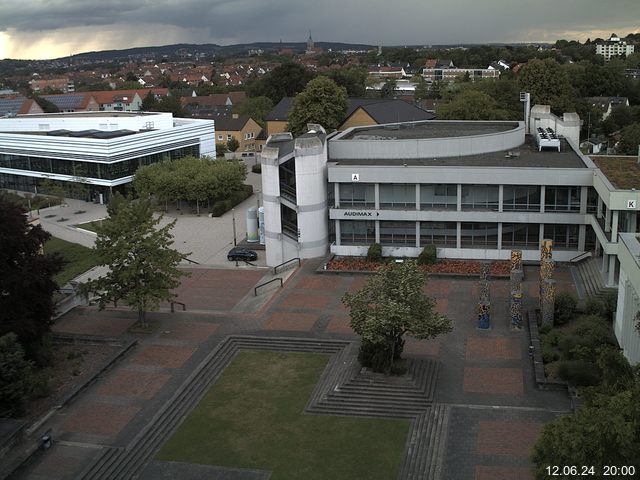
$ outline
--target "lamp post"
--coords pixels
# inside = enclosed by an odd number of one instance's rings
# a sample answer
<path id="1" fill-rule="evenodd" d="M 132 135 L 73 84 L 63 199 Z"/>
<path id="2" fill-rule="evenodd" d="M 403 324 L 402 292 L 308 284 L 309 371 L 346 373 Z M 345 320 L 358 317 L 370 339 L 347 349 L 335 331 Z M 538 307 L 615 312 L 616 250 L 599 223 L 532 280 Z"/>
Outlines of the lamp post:
<path id="1" fill-rule="evenodd" d="M 236 209 L 232 208 L 232 218 L 233 234 L 233 238 L 234 246 L 237 246 L 236 235 L 236 231 L 235 214 L 235 210 Z"/>

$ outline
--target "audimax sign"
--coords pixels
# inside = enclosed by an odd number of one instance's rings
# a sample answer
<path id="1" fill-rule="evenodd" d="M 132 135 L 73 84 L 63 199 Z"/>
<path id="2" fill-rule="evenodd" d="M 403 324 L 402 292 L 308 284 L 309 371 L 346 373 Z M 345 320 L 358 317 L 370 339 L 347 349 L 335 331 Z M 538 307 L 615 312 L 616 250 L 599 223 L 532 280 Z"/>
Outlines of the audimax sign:
<path id="1" fill-rule="evenodd" d="M 343 216 L 346 217 L 372 218 L 380 215 L 379 212 L 375 211 L 359 210 L 348 210 L 343 212 Z"/>

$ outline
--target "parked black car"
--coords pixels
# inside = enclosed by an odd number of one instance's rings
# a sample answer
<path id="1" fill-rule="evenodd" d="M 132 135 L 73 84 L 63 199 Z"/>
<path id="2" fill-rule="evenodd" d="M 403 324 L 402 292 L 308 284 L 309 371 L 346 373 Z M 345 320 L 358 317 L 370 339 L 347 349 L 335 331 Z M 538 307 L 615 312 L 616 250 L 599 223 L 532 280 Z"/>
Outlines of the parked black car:
<path id="1" fill-rule="evenodd" d="M 227 257 L 229 261 L 237 260 L 248 261 L 253 261 L 257 260 L 257 254 L 256 252 L 243 247 L 235 247 L 229 251 Z"/>

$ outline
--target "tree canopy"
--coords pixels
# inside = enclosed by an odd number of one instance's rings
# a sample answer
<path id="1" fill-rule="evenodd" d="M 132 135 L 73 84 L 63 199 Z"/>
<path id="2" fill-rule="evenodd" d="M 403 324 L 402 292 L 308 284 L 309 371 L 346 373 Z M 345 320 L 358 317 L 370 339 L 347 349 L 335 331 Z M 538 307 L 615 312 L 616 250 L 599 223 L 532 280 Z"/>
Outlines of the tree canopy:
<path id="1" fill-rule="evenodd" d="M 364 350 L 377 348 L 384 353 L 385 361 L 377 365 L 383 369 L 392 368 L 394 361 L 398 359 L 403 347 L 403 336 L 407 334 L 416 339 L 430 339 L 453 330 L 450 320 L 435 310 L 435 301 L 425 296 L 423 290 L 427 275 L 412 261 L 406 261 L 400 264 L 391 263 L 384 266 L 371 276 L 363 288 L 355 293 L 346 293 L 342 298 L 343 304 L 350 309 L 351 328 L 362 337 Z M 363 357 L 361 348 L 361 361 Z"/>
<path id="2" fill-rule="evenodd" d="M 51 236 L 38 225 L 30 226 L 21 207 L 11 201 L 0 193 L 0 267 L 0 335 L 14 332 L 30 358 L 36 359 L 43 337 L 49 332 L 54 308 L 52 296 L 58 287 L 53 279 L 54 275 L 62 269 L 62 258 L 55 255 L 43 255 L 41 249 L 43 244 Z"/>
<path id="3" fill-rule="evenodd" d="M 623 128 L 620 133 L 621 137 L 616 149 L 618 153 L 628 155 L 637 155 L 640 147 L 640 123 L 634 123 Z"/>
<path id="4" fill-rule="evenodd" d="M 291 97 L 302 91 L 306 85 L 315 75 L 302 65 L 296 63 L 288 62 L 275 68 L 260 78 L 254 79 L 246 85 L 247 94 L 251 97 L 267 96 L 275 105 L 284 97 Z"/>
<path id="5" fill-rule="evenodd" d="M 475 90 L 463 90 L 447 102 L 440 104 L 437 109 L 437 118 L 447 120 L 501 120 L 510 119 L 511 114 L 507 111 L 499 107 L 497 102 L 491 97 L 485 93 Z"/>
<path id="6" fill-rule="evenodd" d="M 288 130 L 297 135 L 305 132 L 307 123 L 316 123 L 321 125 L 328 131 L 336 129 L 343 120 L 347 110 L 347 95 L 344 87 L 340 87 L 332 80 L 324 76 L 320 76 L 310 81 L 304 90 L 295 97 L 289 117 Z"/>
<path id="7" fill-rule="evenodd" d="M 528 61 L 521 71 L 518 77 L 518 81 L 521 88 L 525 91 L 531 94 L 532 105 L 539 104 L 550 105 L 553 112 L 561 115 L 565 112 L 575 111 L 574 100 L 575 95 L 566 71 L 558 62 L 549 58 L 543 60 L 535 59 Z"/>
<path id="8" fill-rule="evenodd" d="M 260 96 L 256 97 L 247 97 L 244 101 L 233 107 L 234 112 L 243 115 L 247 115 L 259 124 L 264 128 L 266 117 L 272 109 L 274 105 L 271 99 L 265 96 Z"/>
<path id="9" fill-rule="evenodd" d="M 32 371 L 32 363 L 25 358 L 24 350 L 17 340 L 17 336 L 13 332 L 0 336 L 0 418 L 5 417 L 15 417 L 24 414 L 25 401 L 30 392 Z"/>
<path id="10" fill-rule="evenodd" d="M 89 281 L 82 287 L 85 292 L 93 292 L 97 297 L 100 309 L 104 309 L 108 303 L 124 300 L 129 307 L 137 311 L 140 325 L 146 326 L 146 312 L 158 309 L 161 301 L 170 301 L 177 296 L 171 291 L 180 285 L 179 278 L 187 273 L 177 268 L 185 255 L 172 248 L 173 242 L 171 230 L 175 224 L 175 220 L 164 227 L 159 228 L 162 217 L 155 217 L 151 200 L 143 199 L 133 201 L 116 194 L 108 206 L 109 218 L 96 227 L 97 233 L 95 249 L 99 263 L 110 268 L 105 275 Z"/>

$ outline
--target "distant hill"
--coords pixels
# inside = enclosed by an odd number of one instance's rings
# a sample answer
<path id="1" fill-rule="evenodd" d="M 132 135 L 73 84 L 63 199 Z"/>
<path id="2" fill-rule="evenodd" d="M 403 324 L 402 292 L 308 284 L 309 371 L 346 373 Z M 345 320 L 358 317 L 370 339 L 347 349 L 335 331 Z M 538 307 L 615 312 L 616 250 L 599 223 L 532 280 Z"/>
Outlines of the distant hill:
<path id="1" fill-rule="evenodd" d="M 160 46 L 141 47 L 119 50 L 113 50 L 95 51 L 77 54 L 72 57 L 76 59 L 92 61 L 107 60 L 114 60 L 134 56 L 157 55 L 174 55 L 179 52 L 194 54 L 198 53 L 226 55 L 240 54 L 247 51 L 260 49 L 266 52 L 276 52 L 287 47 L 296 51 L 302 51 L 306 49 L 306 43 L 300 42 L 256 42 L 254 43 L 238 44 L 222 46 L 215 44 L 176 44 Z M 369 50 L 377 47 L 370 45 L 333 42 L 316 42 L 315 45 L 326 50 Z M 63 58 L 52 60 L 63 60 Z"/>

